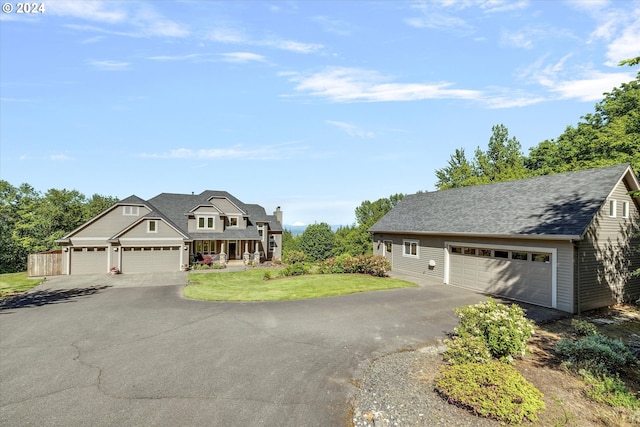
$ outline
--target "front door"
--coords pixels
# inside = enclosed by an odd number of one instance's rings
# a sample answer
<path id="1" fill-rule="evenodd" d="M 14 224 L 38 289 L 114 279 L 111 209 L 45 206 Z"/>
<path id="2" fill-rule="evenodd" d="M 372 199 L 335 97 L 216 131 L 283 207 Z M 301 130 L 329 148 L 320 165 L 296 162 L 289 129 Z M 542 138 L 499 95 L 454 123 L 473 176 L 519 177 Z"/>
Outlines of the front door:
<path id="1" fill-rule="evenodd" d="M 230 260 L 235 260 L 236 258 L 236 242 L 229 242 L 229 245 L 228 256 Z"/>

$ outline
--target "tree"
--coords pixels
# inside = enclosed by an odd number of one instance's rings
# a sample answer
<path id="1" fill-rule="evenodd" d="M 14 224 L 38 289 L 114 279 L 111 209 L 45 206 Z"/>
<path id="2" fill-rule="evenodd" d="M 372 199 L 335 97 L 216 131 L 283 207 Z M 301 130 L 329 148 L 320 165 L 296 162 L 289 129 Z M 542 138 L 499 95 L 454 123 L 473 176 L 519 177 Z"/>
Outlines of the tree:
<path id="1" fill-rule="evenodd" d="M 441 190 L 445 189 L 462 187 L 473 180 L 475 176 L 474 169 L 472 163 L 468 161 L 465 155 L 464 148 L 456 149 L 454 154 L 452 154 L 447 166 L 441 169 L 436 170 L 436 175 L 438 179 L 436 183 L 436 187 Z"/>
<path id="2" fill-rule="evenodd" d="M 344 254 L 354 256 L 372 253 L 372 245 L 373 241 L 371 235 L 364 226 L 359 226 L 353 225 L 339 228 L 335 234 L 334 255 L 337 256 Z"/>
<path id="3" fill-rule="evenodd" d="M 509 138 L 509 132 L 506 126 L 500 124 L 492 127 L 492 134 L 489 140 L 488 147 L 485 152 L 479 147 L 475 150 L 473 162 L 466 158 L 463 148 L 457 149 L 448 162 L 448 166 L 441 169 L 436 170 L 437 181 L 436 186 L 439 190 L 469 186 L 487 183 L 520 179 L 529 175 L 525 165 L 525 158 L 521 151 L 521 143 L 514 137 Z"/>
<path id="4" fill-rule="evenodd" d="M 282 254 L 284 258 L 287 253 L 293 251 L 300 251 L 299 246 L 300 236 L 293 236 L 291 230 L 283 229 L 282 244 Z"/>
<path id="5" fill-rule="evenodd" d="M 360 206 L 356 207 L 355 212 L 357 223 L 361 226 L 368 228 L 371 226 L 394 207 L 404 198 L 404 194 L 399 193 L 391 195 L 387 198 L 383 198 L 379 199 L 374 202 L 371 202 L 367 200 L 362 202 Z"/>
<path id="6" fill-rule="evenodd" d="M 334 234 L 330 226 L 326 223 L 322 222 L 322 223 L 313 224 L 308 226 L 300 237 L 299 248 L 307 257 L 311 261 L 315 262 L 325 260 L 333 255 L 333 251 L 335 238 Z"/>

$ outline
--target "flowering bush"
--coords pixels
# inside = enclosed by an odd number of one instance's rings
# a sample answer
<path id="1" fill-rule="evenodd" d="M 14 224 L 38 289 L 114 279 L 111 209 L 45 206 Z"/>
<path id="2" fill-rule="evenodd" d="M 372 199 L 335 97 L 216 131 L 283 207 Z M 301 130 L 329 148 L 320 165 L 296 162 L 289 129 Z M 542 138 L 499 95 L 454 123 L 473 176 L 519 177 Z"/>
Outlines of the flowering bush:
<path id="1" fill-rule="evenodd" d="M 110 268 L 110 272 L 113 274 L 119 274 L 119 270 L 118 267 L 114 266 Z"/>
<path id="2" fill-rule="evenodd" d="M 491 297 L 487 301 L 454 310 L 460 319 L 459 326 L 453 330 L 456 335 L 462 337 L 469 335 L 478 337 L 483 339 L 492 357 L 497 358 L 505 362 L 511 362 L 514 357 L 524 357 L 527 342 L 534 332 L 533 323 L 524 317 L 524 312 L 520 306 L 513 304 L 509 306 L 496 303 Z"/>
<path id="3" fill-rule="evenodd" d="M 318 264 L 318 272 L 322 274 L 333 274 L 348 273 L 367 274 L 380 277 L 385 277 L 390 267 L 390 263 L 388 259 L 382 256 L 368 255 L 360 255 L 353 257 L 347 254 L 344 254 L 337 257 L 328 259 Z"/>
<path id="4" fill-rule="evenodd" d="M 284 258 L 284 262 L 287 264 L 291 264 L 302 263 L 306 261 L 306 256 L 304 252 L 292 250 L 287 252 Z"/>
<path id="5" fill-rule="evenodd" d="M 456 335 L 452 339 L 443 341 L 449 347 L 444 354 L 444 359 L 451 364 L 458 364 L 472 362 L 489 362 L 492 358 L 491 353 L 482 337 L 472 335 L 465 332 L 460 332 L 460 335 Z"/>

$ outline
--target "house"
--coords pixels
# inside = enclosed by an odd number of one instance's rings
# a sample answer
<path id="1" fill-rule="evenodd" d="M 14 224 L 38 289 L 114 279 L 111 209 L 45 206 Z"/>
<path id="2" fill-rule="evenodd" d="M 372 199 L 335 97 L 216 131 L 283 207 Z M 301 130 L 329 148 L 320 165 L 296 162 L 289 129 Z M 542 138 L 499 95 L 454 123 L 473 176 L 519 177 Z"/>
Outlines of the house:
<path id="1" fill-rule="evenodd" d="M 147 201 L 133 195 L 122 200 L 57 241 L 62 246 L 63 262 L 63 274 L 107 273 L 114 267 L 123 273 L 139 272 L 178 271 L 186 264 L 190 264 L 198 257 L 211 256 L 216 262 L 225 263 L 229 260 L 260 261 L 281 259 L 282 253 L 282 212 L 279 207 L 272 215 L 267 215 L 263 207 L 255 204 L 246 204 L 224 191 L 205 191 L 198 195 L 162 193 Z"/>
<path id="2" fill-rule="evenodd" d="M 459 286 L 486 293 L 573 313 L 614 304 L 640 296 L 640 277 L 630 275 L 640 264 L 640 254 L 631 248 L 640 246 L 640 240 L 634 235 L 640 227 L 639 199 L 628 192 L 640 190 L 638 178 L 627 164 L 484 185 L 409 195 L 369 229 L 374 238 L 374 253 L 389 258 L 393 271 L 422 278 L 425 282 Z"/>

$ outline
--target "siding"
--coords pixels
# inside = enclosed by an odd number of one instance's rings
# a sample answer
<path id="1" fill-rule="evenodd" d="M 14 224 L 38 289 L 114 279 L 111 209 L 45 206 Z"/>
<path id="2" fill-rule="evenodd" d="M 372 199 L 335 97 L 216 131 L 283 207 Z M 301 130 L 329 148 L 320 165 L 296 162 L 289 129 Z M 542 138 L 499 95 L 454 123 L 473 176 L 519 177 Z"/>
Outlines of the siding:
<path id="1" fill-rule="evenodd" d="M 628 194 L 629 189 L 622 180 L 612 192 L 590 225 L 584 239 L 578 246 L 578 261 L 576 267 L 576 310 L 582 311 L 609 305 L 636 298 L 640 295 L 640 278 L 631 276 L 631 272 L 640 266 L 640 254 L 632 250 L 633 246 L 637 247 L 640 243 L 633 235 L 638 229 L 640 222 L 640 215 L 637 204 Z M 622 218 L 623 201 L 629 203 L 629 218 Z M 616 200 L 616 218 L 610 216 L 610 200 Z"/>
<path id="2" fill-rule="evenodd" d="M 149 211 L 146 207 L 139 206 L 139 216 L 123 215 L 123 206 L 116 206 L 104 215 L 98 218 L 87 226 L 70 237 L 74 239 L 90 237 L 95 239 L 98 238 L 102 238 L 106 239 L 113 236 L 131 224 L 140 219 L 140 217 L 148 213 Z"/>

